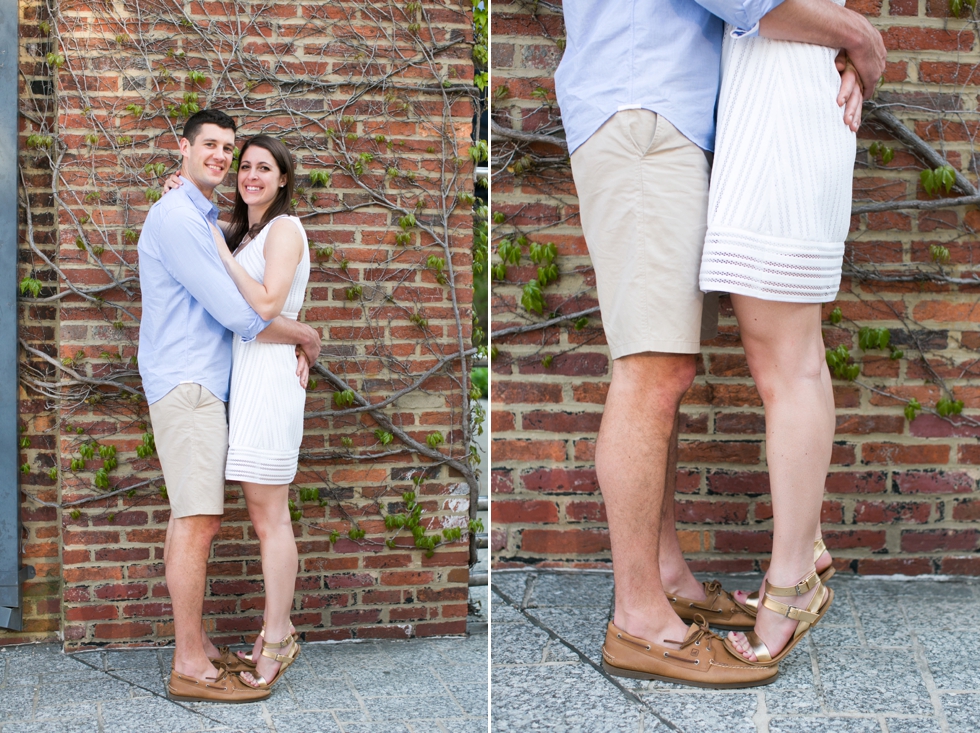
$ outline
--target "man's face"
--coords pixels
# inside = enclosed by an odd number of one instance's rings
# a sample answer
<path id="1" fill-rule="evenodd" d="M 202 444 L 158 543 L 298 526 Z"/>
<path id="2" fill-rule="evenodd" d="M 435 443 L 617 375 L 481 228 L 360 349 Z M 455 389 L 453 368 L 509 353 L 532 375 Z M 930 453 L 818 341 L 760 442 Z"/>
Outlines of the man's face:
<path id="1" fill-rule="evenodd" d="M 183 156 L 182 174 L 188 176 L 207 196 L 222 182 L 232 163 L 235 143 L 235 132 L 210 123 L 205 123 L 198 131 L 193 143 L 184 137 L 180 139 L 179 148 Z"/>

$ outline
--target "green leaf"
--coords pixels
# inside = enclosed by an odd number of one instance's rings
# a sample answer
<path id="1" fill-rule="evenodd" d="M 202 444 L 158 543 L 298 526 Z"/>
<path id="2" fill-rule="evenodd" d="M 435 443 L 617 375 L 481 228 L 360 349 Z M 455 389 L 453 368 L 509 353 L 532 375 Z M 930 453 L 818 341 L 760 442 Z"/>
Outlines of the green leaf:
<path id="1" fill-rule="evenodd" d="M 950 252 L 947 247 L 940 245 L 932 244 L 929 249 L 931 258 L 934 262 L 941 264 L 947 264 L 950 259 Z"/>
<path id="2" fill-rule="evenodd" d="M 938 185 L 935 174 L 932 170 L 926 169 L 920 173 L 920 181 L 926 193 L 931 197 L 938 189 Z"/>
<path id="3" fill-rule="evenodd" d="M 842 320 L 842 312 L 840 306 L 834 308 L 831 312 L 829 316 L 829 320 L 831 324 L 836 325 L 840 324 Z"/>
<path id="4" fill-rule="evenodd" d="M 955 169 L 948 165 L 946 165 L 936 170 L 937 178 L 937 182 L 941 184 L 948 195 L 956 181 Z"/>
<path id="5" fill-rule="evenodd" d="M 437 273 L 441 273 L 444 269 L 446 264 L 445 259 L 431 254 L 426 261 L 426 268 L 431 270 Z"/>
<path id="6" fill-rule="evenodd" d="M 351 407 L 355 401 L 355 394 L 353 390 L 348 389 L 341 391 L 335 392 L 333 399 L 335 406 L 342 409 Z"/>
<path id="7" fill-rule="evenodd" d="M 29 292 L 31 296 L 35 298 L 39 296 L 42 286 L 41 281 L 28 276 L 23 278 L 20 283 L 20 292 L 22 296 Z"/>
<path id="8" fill-rule="evenodd" d="M 886 146 L 884 148 L 881 156 L 883 164 L 887 164 L 891 162 L 894 158 L 895 152 L 893 148 Z"/>
<path id="9" fill-rule="evenodd" d="M 315 187 L 320 186 L 325 186 L 329 185 L 331 178 L 330 171 L 318 169 L 319 170 L 311 170 L 309 174 L 310 184 Z"/>
<path id="10" fill-rule="evenodd" d="M 542 364 L 546 369 L 550 369 L 552 366 L 554 357 L 550 353 L 542 358 Z"/>
<path id="11" fill-rule="evenodd" d="M 434 449 L 445 442 L 444 437 L 441 432 L 433 432 L 427 436 L 426 441 L 429 446 Z"/>
<path id="12" fill-rule="evenodd" d="M 306 502 L 319 501 L 320 497 L 318 488 L 314 487 L 307 487 L 305 488 L 301 488 L 299 492 L 300 500 Z"/>
<path id="13" fill-rule="evenodd" d="M 389 445 L 393 440 L 394 436 L 390 433 L 379 428 L 374 431 L 374 434 L 378 441 L 384 446 Z"/>
<path id="14" fill-rule="evenodd" d="M 906 405 L 904 409 L 904 415 L 909 422 L 913 421 L 921 410 L 921 404 L 913 397 Z"/>
<path id="15" fill-rule="evenodd" d="M 533 279 L 524 285 L 522 291 L 521 304 L 526 310 L 536 312 L 542 315 L 546 304 L 541 291 L 540 285 L 537 280 Z"/>
<path id="16" fill-rule="evenodd" d="M 538 276 L 537 278 L 541 286 L 544 287 L 558 279 L 558 269 L 556 264 L 550 264 L 550 265 L 539 267 L 537 271 Z"/>
<path id="17" fill-rule="evenodd" d="M 481 140 L 474 145 L 469 147 L 468 153 L 470 158 L 476 165 L 488 159 L 488 150 L 487 141 Z"/>

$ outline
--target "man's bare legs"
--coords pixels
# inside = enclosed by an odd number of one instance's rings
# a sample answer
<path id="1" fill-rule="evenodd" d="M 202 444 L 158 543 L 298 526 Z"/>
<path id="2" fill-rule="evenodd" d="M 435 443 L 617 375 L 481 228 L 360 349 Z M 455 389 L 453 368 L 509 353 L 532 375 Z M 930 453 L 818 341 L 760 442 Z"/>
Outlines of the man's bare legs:
<path id="1" fill-rule="evenodd" d="M 259 539 L 265 592 L 265 642 L 273 644 L 287 637 L 291 633 L 290 612 L 293 604 L 298 566 L 298 553 L 288 506 L 288 485 L 274 486 L 241 482 L 251 520 Z M 261 655 L 261 639 L 257 639 L 253 649 L 252 659 L 257 662 L 257 674 L 271 681 L 281 665 L 273 659 Z M 243 672 L 241 677 L 248 684 L 254 684 L 254 676 L 249 672 Z M 274 649 L 278 653 L 286 653 L 287 649 Z"/>
<path id="2" fill-rule="evenodd" d="M 181 674 L 200 679 L 217 677 L 219 672 L 211 663 L 205 643 L 213 648 L 203 631 L 202 619 L 208 560 L 212 540 L 220 530 L 221 515 L 196 515 L 169 520 L 164 552 L 166 577 L 174 612 L 175 640 L 174 668 Z"/>
<path id="3" fill-rule="evenodd" d="M 675 417 L 674 427 L 671 434 L 664 486 L 664 496 L 660 527 L 659 562 L 662 585 L 668 593 L 697 601 L 705 599 L 704 587 L 694 577 L 685 560 L 676 530 L 675 511 L 675 497 L 679 424 L 679 412 Z"/>
<path id="4" fill-rule="evenodd" d="M 794 586 L 813 568 L 813 538 L 818 536 L 825 481 L 830 462 L 835 424 L 833 392 L 822 337 L 819 305 L 770 302 L 746 296 L 731 295 L 750 371 L 764 403 L 766 422 L 766 453 L 770 476 L 774 518 L 773 551 L 767 578 L 775 586 Z M 761 590 L 760 607 L 755 630 L 774 654 L 784 647 L 798 623 L 761 607 Z M 740 633 L 730 636 L 746 658 L 755 661 L 755 656 Z M 816 590 L 804 595 L 779 599 L 794 606 L 805 606 Z"/>
<path id="5" fill-rule="evenodd" d="M 202 618 L 201 627 L 201 642 L 206 655 L 213 661 L 219 659 L 221 655 L 218 649 L 210 639 L 207 633 L 205 625 Z M 168 549 L 171 545 L 170 539 L 175 519 L 172 516 L 168 523 L 166 539 L 164 549 L 164 561 L 166 566 L 168 559 Z"/>
<path id="6" fill-rule="evenodd" d="M 680 400 L 693 381 L 696 366 L 693 355 L 642 353 L 616 359 L 596 447 L 596 470 L 604 501 L 609 526 L 615 582 L 615 625 L 630 634 L 662 645 L 666 640 L 683 641 L 688 625 L 674 613 L 664 592 L 659 565 L 664 502 L 674 497 L 665 493 L 665 481 Z"/>

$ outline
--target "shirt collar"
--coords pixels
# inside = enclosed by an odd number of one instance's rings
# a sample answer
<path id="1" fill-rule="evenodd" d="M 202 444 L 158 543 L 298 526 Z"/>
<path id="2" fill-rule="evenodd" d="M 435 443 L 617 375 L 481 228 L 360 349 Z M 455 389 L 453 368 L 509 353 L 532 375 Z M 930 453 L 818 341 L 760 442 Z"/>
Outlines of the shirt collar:
<path id="1" fill-rule="evenodd" d="M 180 190 L 184 191 L 186 195 L 194 205 L 212 224 L 216 224 L 219 212 L 218 208 L 208 199 L 207 199 L 196 185 L 189 181 L 181 186 Z"/>

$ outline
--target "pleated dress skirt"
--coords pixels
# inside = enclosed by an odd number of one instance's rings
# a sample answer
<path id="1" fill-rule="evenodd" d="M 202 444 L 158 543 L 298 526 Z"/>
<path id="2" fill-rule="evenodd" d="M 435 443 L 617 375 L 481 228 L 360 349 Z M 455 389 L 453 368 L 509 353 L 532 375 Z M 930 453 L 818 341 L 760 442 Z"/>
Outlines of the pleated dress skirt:
<path id="1" fill-rule="evenodd" d="M 849 228 L 856 136 L 843 122 L 843 109 L 835 102 L 840 89 L 840 75 L 835 66 L 836 49 L 757 37 L 735 38 L 727 26 L 724 42 L 715 157 L 709 188 L 708 224 L 700 274 L 700 290 L 734 293 L 771 301 L 813 303 L 833 301 L 839 288 L 844 245 Z"/>

